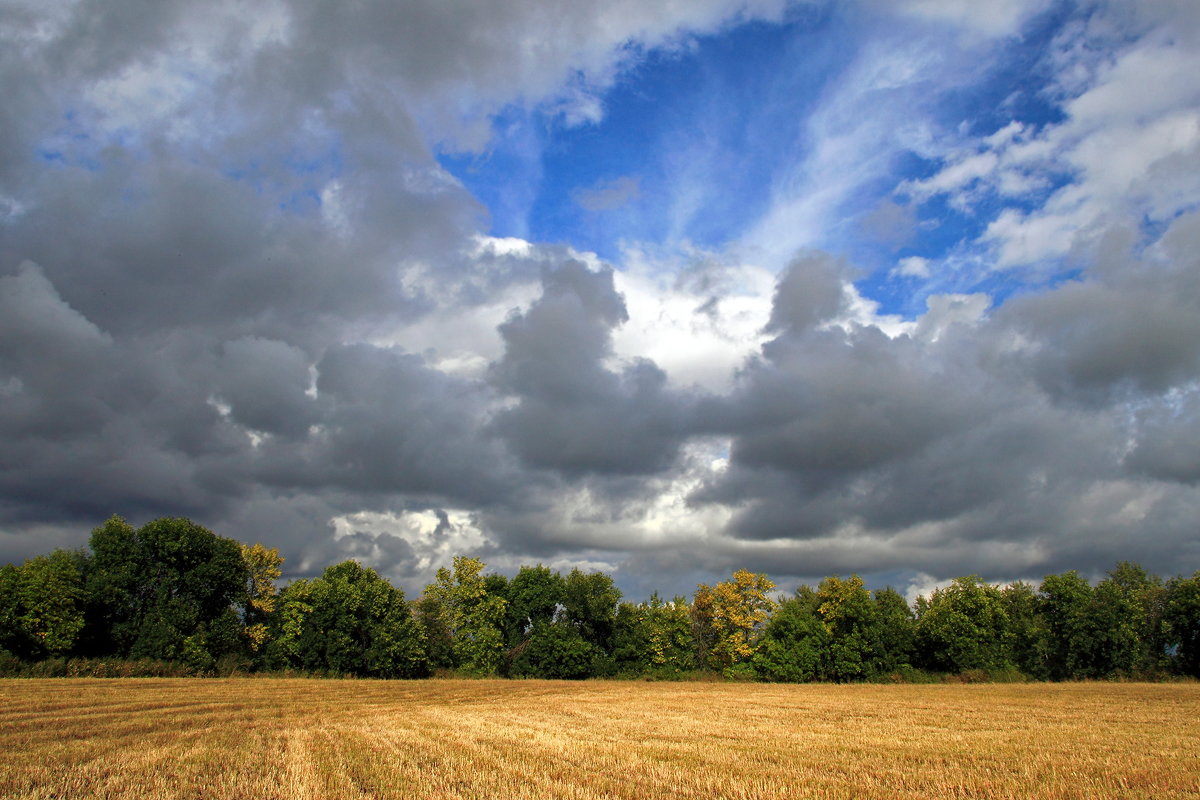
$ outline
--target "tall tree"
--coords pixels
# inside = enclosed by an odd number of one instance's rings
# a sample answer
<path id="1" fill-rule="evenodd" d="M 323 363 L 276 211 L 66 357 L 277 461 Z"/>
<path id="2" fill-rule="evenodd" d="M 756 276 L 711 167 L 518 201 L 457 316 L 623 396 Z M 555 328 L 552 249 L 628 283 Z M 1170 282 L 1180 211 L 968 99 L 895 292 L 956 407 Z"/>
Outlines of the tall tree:
<path id="1" fill-rule="evenodd" d="M 1039 609 L 1046 627 L 1046 675 L 1053 680 L 1063 680 L 1089 676 L 1089 655 L 1091 648 L 1089 624 L 1089 608 L 1093 599 L 1093 589 L 1087 581 L 1072 570 L 1064 573 L 1045 576 L 1039 590 Z"/>
<path id="2" fill-rule="evenodd" d="M 875 648 L 868 671 L 869 675 L 884 675 L 911 665 L 915 649 L 915 617 L 905 598 L 892 588 L 885 588 L 874 593 L 873 597 L 875 608 L 875 630 L 873 638 Z"/>
<path id="3" fill-rule="evenodd" d="M 1172 666 L 1176 672 L 1200 679 L 1200 571 L 1196 571 L 1190 578 L 1177 577 L 1168 582 L 1164 605 L 1164 639 L 1171 656 Z"/>
<path id="4" fill-rule="evenodd" d="M 566 582 L 560 574 L 538 563 L 538 566 L 522 566 L 508 585 L 505 625 L 506 643 L 511 648 L 520 644 L 538 624 L 547 624 L 554 618 L 556 611 L 564 601 Z"/>
<path id="5" fill-rule="evenodd" d="M 793 597 L 782 600 L 765 625 L 761 638 L 753 656 L 753 663 L 760 676 L 767 680 L 781 682 L 805 682 L 819 679 L 822 675 L 831 634 L 819 614 L 820 601 L 811 586 L 801 586 Z"/>
<path id="6" fill-rule="evenodd" d="M 617 608 L 621 599 L 621 593 L 609 575 L 599 571 L 586 573 L 574 567 L 565 580 L 562 607 L 563 619 L 575 626 L 584 640 L 594 646 L 598 655 L 598 660 L 594 667 L 594 674 L 607 674 L 616 668 L 610 661 L 613 650 Z"/>
<path id="7" fill-rule="evenodd" d="M 277 668 L 291 667 L 387 678 L 424 676 L 428 670 L 422 631 L 413 618 L 402 592 L 372 570 L 351 560 L 327 568 L 318 579 L 297 581 L 284 589 L 278 599 L 272 640 L 268 648 L 268 663 Z"/>
<path id="8" fill-rule="evenodd" d="M 427 602 L 438 616 L 441 624 L 450 635 L 453 666 L 466 672 L 484 675 L 497 673 L 505 651 L 503 630 L 507 600 L 488 591 L 486 580 L 481 574 L 485 566 L 480 559 L 458 556 L 453 559 L 453 570 L 442 567 L 437 571 L 435 581 L 427 587 L 424 594 Z"/>
<path id="9" fill-rule="evenodd" d="M 280 592 L 268 623 L 268 636 L 264 648 L 263 660 L 268 667 L 274 669 L 299 668 L 324 669 L 324 660 L 316 655 L 321 647 L 317 631 L 307 622 L 314 611 L 312 581 L 305 579 L 297 579 L 285 586 Z"/>
<path id="10" fill-rule="evenodd" d="M 619 605 L 616 620 L 614 642 L 614 658 L 619 672 L 630 674 L 650 674 L 666 677 L 675 676 L 695 668 L 695 651 L 689 607 L 685 598 L 679 596 L 665 603 L 655 591 L 648 602 L 635 604 L 626 602 Z"/>
<path id="11" fill-rule="evenodd" d="M 1167 591 L 1167 587 L 1159 576 L 1147 572 L 1141 565 L 1131 562 L 1119 562 L 1100 585 L 1109 584 L 1133 613 L 1131 621 L 1133 637 L 1136 641 L 1131 670 L 1143 674 L 1153 673 L 1165 668 L 1167 664 L 1163 617 Z"/>
<path id="12" fill-rule="evenodd" d="M 924 605 L 916 624 L 916 643 L 924 664 L 934 669 L 955 672 L 978 669 L 995 670 L 1012 668 L 1012 638 L 1005 601 L 998 587 L 985 583 L 977 575 L 955 578 L 950 586 L 935 591 Z"/>
<path id="13" fill-rule="evenodd" d="M 1048 675 L 1047 659 L 1048 655 L 1048 635 L 1045 622 L 1040 612 L 1038 595 L 1032 584 L 1019 581 L 1002 588 L 1001 593 L 1009 623 L 1012 658 L 1014 664 L 1021 673 L 1043 681 Z"/>
<path id="14" fill-rule="evenodd" d="M 14 565 L 9 563 L 0 566 L 0 655 L 15 655 L 25 647 L 24 636 L 20 630 L 17 621 L 19 614 L 19 587 L 20 569 Z"/>
<path id="15" fill-rule="evenodd" d="M 53 553 L 29 559 L 19 568 L 12 565 L 0 566 L 0 648 L 26 659 L 35 660 L 64 654 L 71 650 L 84 624 L 82 604 L 83 593 L 79 554 L 56 549 Z"/>
<path id="16" fill-rule="evenodd" d="M 426 656 L 430 669 L 451 669 L 454 665 L 453 638 L 447 619 L 447 614 L 440 599 L 426 592 L 413 603 L 414 618 L 422 630 L 426 648 Z"/>
<path id="17" fill-rule="evenodd" d="M 267 622 L 275 608 L 278 592 L 275 582 L 282 576 L 281 566 L 284 560 L 276 548 L 267 548 L 259 543 L 252 545 L 241 544 L 240 549 L 247 576 L 242 611 L 244 633 L 248 648 L 252 652 L 260 651 L 268 636 Z"/>
<path id="18" fill-rule="evenodd" d="M 878 650 L 876 609 L 871 597 L 860 577 L 853 574 L 847 581 L 836 576 L 828 577 L 822 581 L 817 590 L 818 613 L 828 634 L 827 644 L 823 652 L 821 672 L 823 679 L 841 682 L 862 679 L 874 671 L 874 660 Z"/>
<path id="19" fill-rule="evenodd" d="M 1136 592 L 1109 577 L 1095 586 L 1086 616 L 1088 643 L 1085 659 L 1086 669 L 1082 677 L 1103 678 L 1117 675 L 1129 676 L 1138 668 L 1144 656 L 1140 635 L 1149 628 Z"/>
<path id="20" fill-rule="evenodd" d="M 237 621 L 230 608 L 244 603 L 248 575 L 239 544 L 184 518 L 158 518 L 136 530 L 115 515 L 93 532 L 90 541 L 91 556 L 85 562 L 85 586 L 89 601 L 86 646 L 95 654 L 188 661 L 199 667 L 207 667 L 229 647 L 237 647 Z"/>
<path id="21" fill-rule="evenodd" d="M 592 676 L 595 663 L 600 654 L 597 647 L 585 639 L 578 627 L 564 619 L 560 618 L 550 621 L 540 620 L 535 623 L 522 642 L 515 650 L 509 673 L 517 677 L 531 677 L 551 679 L 582 679 Z"/>
<path id="22" fill-rule="evenodd" d="M 754 573 L 741 569 L 734 572 L 731 580 L 718 583 L 712 587 L 702 584 L 698 586 L 692 602 L 692 610 L 697 642 L 702 649 L 702 657 L 709 668 L 723 671 L 737 664 L 748 662 L 753 655 L 759 637 L 774 605 L 768 594 L 776 585 L 764 574 Z"/>

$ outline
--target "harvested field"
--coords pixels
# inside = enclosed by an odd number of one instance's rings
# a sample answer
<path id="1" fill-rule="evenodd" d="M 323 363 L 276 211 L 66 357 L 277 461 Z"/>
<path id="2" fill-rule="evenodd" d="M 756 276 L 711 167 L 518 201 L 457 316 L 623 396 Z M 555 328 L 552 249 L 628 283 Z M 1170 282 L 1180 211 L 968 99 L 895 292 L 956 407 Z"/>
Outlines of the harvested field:
<path id="1" fill-rule="evenodd" d="M 639 798 L 1065 798 L 1200 798 L 1200 684 L 812 685 L 434 680 L 403 682 L 254 679 L 0 680 L 0 798 L 280 798 Z"/>

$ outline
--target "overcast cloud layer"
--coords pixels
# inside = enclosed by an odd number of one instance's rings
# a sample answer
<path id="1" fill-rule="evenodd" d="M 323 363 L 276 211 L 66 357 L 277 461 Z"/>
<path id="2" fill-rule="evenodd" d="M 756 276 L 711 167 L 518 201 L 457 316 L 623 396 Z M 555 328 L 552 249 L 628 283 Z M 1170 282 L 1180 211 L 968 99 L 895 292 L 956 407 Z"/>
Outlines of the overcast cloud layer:
<path id="1" fill-rule="evenodd" d="M 78 545 L 107 516 L 187 515 L 225 535 L 281 548 L 293 577 L 353 556 L 415 593 L 453 554 L 476 554 L 503 572 L 525 562 L 607 569 L 631 595 L 684 592 L 745 565 L 786 585 L 852 571 L 911 592 L 969 572 L 999 582 L 1075 568 L 1093 576 L 1126 559 L 1168 575 L 1200 569 L 1200 72 L 1200 6 L 1189 1 L 909 0 L 902 2 L 494 2 L 238 3 L 0 0 L 0 453 L 0 561 Z"/>

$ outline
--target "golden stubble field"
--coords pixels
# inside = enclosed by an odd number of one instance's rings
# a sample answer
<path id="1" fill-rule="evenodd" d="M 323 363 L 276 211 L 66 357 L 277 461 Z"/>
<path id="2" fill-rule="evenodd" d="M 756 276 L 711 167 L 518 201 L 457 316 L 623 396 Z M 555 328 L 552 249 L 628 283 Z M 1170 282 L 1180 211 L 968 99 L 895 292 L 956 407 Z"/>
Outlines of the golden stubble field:
<path id="1" fill-rule="evenodd" d="M 432 680 L 409 682 L 249 679 L 0 680 L 0 798 L 211 798 L 215 800 L 383 798 L 916 798 L 1200 798 L 1200 684 L 1118 684 L 878 686 Z"/>

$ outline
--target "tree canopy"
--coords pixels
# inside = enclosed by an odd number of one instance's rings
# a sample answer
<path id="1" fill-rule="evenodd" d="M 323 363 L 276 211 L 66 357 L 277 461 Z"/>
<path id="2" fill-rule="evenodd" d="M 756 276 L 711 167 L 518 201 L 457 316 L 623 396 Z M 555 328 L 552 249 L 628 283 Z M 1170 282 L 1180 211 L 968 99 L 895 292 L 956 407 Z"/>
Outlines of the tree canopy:
<path id="1" fill-rule="evenodd" d="M 229 540 L 185 518 L 160 518 L 136 528 L 115 515 L 93 530 L 86 550 L 55 552 L 0 567 L 0 672 L 70 659 L 147 660 L 181 665 L 194 674 L 256 669 L 406 679 L 446 670 L 462 674 L 569 679 L 610 676 L 676 678 L 698 671 L 769 681 L 846 681 L 913 679 L 939 675 L 1063 680 L 1200 674 L 1200 573 L 1163 579 L 1125 561 L 1094 584 L 1074 571 L 1048 575 L 1038 584 L 993 585 L 974 575 L 960 577 L 911 603 L 891 587 L 870 591 L 860 576 L 830 576 L 789 596 L 772 597 L 775 584 L 765 574 L 736 569 L 726 581 L 698 585 L 693 597 L 626 602 L 610 574 L 573 569 L 565 575 L 544 565 L 522 566 L 510 577 L 488 570 L 480 558 L 456 555 L 413 602 L 374 569 L 347 560 L 280 586 L 284 558 L 276 549 Z"/>

